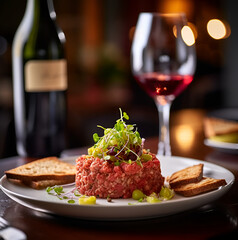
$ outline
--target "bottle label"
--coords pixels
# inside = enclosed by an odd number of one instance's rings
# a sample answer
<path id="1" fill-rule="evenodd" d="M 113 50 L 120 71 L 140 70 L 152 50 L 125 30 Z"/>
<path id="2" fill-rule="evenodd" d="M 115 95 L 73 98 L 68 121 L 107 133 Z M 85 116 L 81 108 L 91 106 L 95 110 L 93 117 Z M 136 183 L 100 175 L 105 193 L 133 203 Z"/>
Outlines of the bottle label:
<path id="1" fill-rule="evenodd" d="M 32 60 L 27 62 L 25 66 L 25 91 L 30 92 L 55 91 L 59 91 L 66 90 L 67 88 L 67 64 L 65 59 L 62 59 L 58 60 Z"/>

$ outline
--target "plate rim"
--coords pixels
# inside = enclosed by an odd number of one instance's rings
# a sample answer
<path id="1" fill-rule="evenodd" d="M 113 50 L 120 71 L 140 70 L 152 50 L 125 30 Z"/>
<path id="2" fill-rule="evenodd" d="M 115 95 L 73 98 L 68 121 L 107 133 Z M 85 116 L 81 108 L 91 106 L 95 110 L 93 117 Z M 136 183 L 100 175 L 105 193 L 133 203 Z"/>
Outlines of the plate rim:
<path id="1" fill-rule="evenodd" d="M 238 151 L 238 143 L 234 143 L 222 142 L 216 141 L 209 139 L 205 139 L 204 142 L 205 145 L 212 147 L 221 149 L 228 150 Z"/>

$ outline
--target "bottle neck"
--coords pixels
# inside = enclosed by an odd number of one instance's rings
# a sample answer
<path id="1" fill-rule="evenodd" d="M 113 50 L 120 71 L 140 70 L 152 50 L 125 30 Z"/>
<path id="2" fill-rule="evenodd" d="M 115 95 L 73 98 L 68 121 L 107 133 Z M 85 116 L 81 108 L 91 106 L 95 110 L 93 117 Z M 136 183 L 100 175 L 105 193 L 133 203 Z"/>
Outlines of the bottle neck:
<path id="1" fill-rule="evenodd" d="M 55 20 L 56 16 L 55 10 L 54 9 L 53 0 L 28 0 L 27 5 L 27 12 L 31 12 L 35 14 L 32 15 L 36 18 L 34 19 Z"/>

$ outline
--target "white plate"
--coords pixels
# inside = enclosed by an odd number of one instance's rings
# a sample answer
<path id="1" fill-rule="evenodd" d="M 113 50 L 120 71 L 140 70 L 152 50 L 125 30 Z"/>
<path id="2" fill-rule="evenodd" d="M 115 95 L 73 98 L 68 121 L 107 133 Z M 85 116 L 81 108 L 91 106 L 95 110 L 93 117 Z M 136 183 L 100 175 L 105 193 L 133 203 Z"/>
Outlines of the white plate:
<path id="1" fill-rule="evenodd" d="M 236 143 L 234 143 L 220 142 L 208 139 L 205 139 L 204 144 L 208 146 L 212 147 L 220 151 L 230 153 L 238 154 L 238 144 Z"/>
<path id="2" fill-rule="evenodd" d="M 45 190 L 36 190 L 14 184 L 7 180 L 5 176 L 2 177 L 0 181 L 0 186 L 4 193 L 17 202 L 29 208 L 43 212 L 72 217 L 77 217 L 82 219 L 99 220 L 124 220 L 141 219 L 157 217 L 175 214 L 181 212 L 202 206 L 217 199 L 226 193 L 233 183 L 234 181 L 234 176 L 231 172 L 224 168 L 214 164 L 202 161 L 179 157 L 164 157 L 160 156 L 162 175 L 165 177 L 170 175 L 177 170 L 200 163 L 204 163 L 204 176 L 218 178 L 223 178 L 227 181 L 227 185 L 213 191 L 196 196 L 187 198 L 177 195 L 171 200 L 159 203 L 151 204 L 145 202 L 132 205 L 127 204 L 137 202 L 132 199 L 113 199 L 111 203 L 104 199 L 97 199 L 96 205 L 89 205 L 69 204 L 64 200 L 59 200 L 57 197 L 47 194 Z M 74 187 L 66 187 L 64 191 L 72 189 Z M 64 159 L 64 161 L 72 162 L 72 159 Z"/>

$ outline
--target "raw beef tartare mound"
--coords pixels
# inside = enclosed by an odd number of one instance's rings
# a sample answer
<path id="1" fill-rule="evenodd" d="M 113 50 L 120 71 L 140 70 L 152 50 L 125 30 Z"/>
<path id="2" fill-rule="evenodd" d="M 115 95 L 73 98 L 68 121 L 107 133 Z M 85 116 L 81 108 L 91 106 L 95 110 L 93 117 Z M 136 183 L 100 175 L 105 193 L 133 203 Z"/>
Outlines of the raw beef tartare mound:
<path id="1" fill-rule="evenodd" d="M 164 183 L 164 177 L 161 175 L 160 162 L 149 150 L 144 149 L 144 139 L 141 138 L 139 132 L 134 127 L 135 125 L 126 124 L 124 120 L 129 120 L 128 115 L 120 110 L 120 119 L 117 120 L 113 128 L 106 128 L 98 126 L 104 130 L 104 135 L 100 138 L 96 132 L 93 136 L 95 143 L 92 147 L 88 149 L 88 155 L 83 155 L 76 160 L 76 186 L 81 194 L 103 198 L 128 198 L 132 197 L 132 192 L 137 189 L 142 191 L 144 194 L 149 195 L 154 192 L 159 193 Z"/>
<path id="2" fill-rule="evenodd" d="M 137 164 L 136 162 L 130 163 L 122 162 L 119 166 L 115 166 L 114 163 L 95 157 L 87 155 L 83 155 L 76 160 L 76 185 L 80 193 L 90 196 L 97 196 L 101 198 L 106 198 L 110 196 L 110 198 L 129 198 L 132 196 L 132 192 L 136 189 L 140 189 L 144 194 L 149 195 L 154 192 L 158 193 L 161 189 L 164 183 L 164 179 L 161 174 L 160 163 L 158 159 L 153 154 L 151 160 L 146 162 L 142 162 L 142 166 Z"/>

